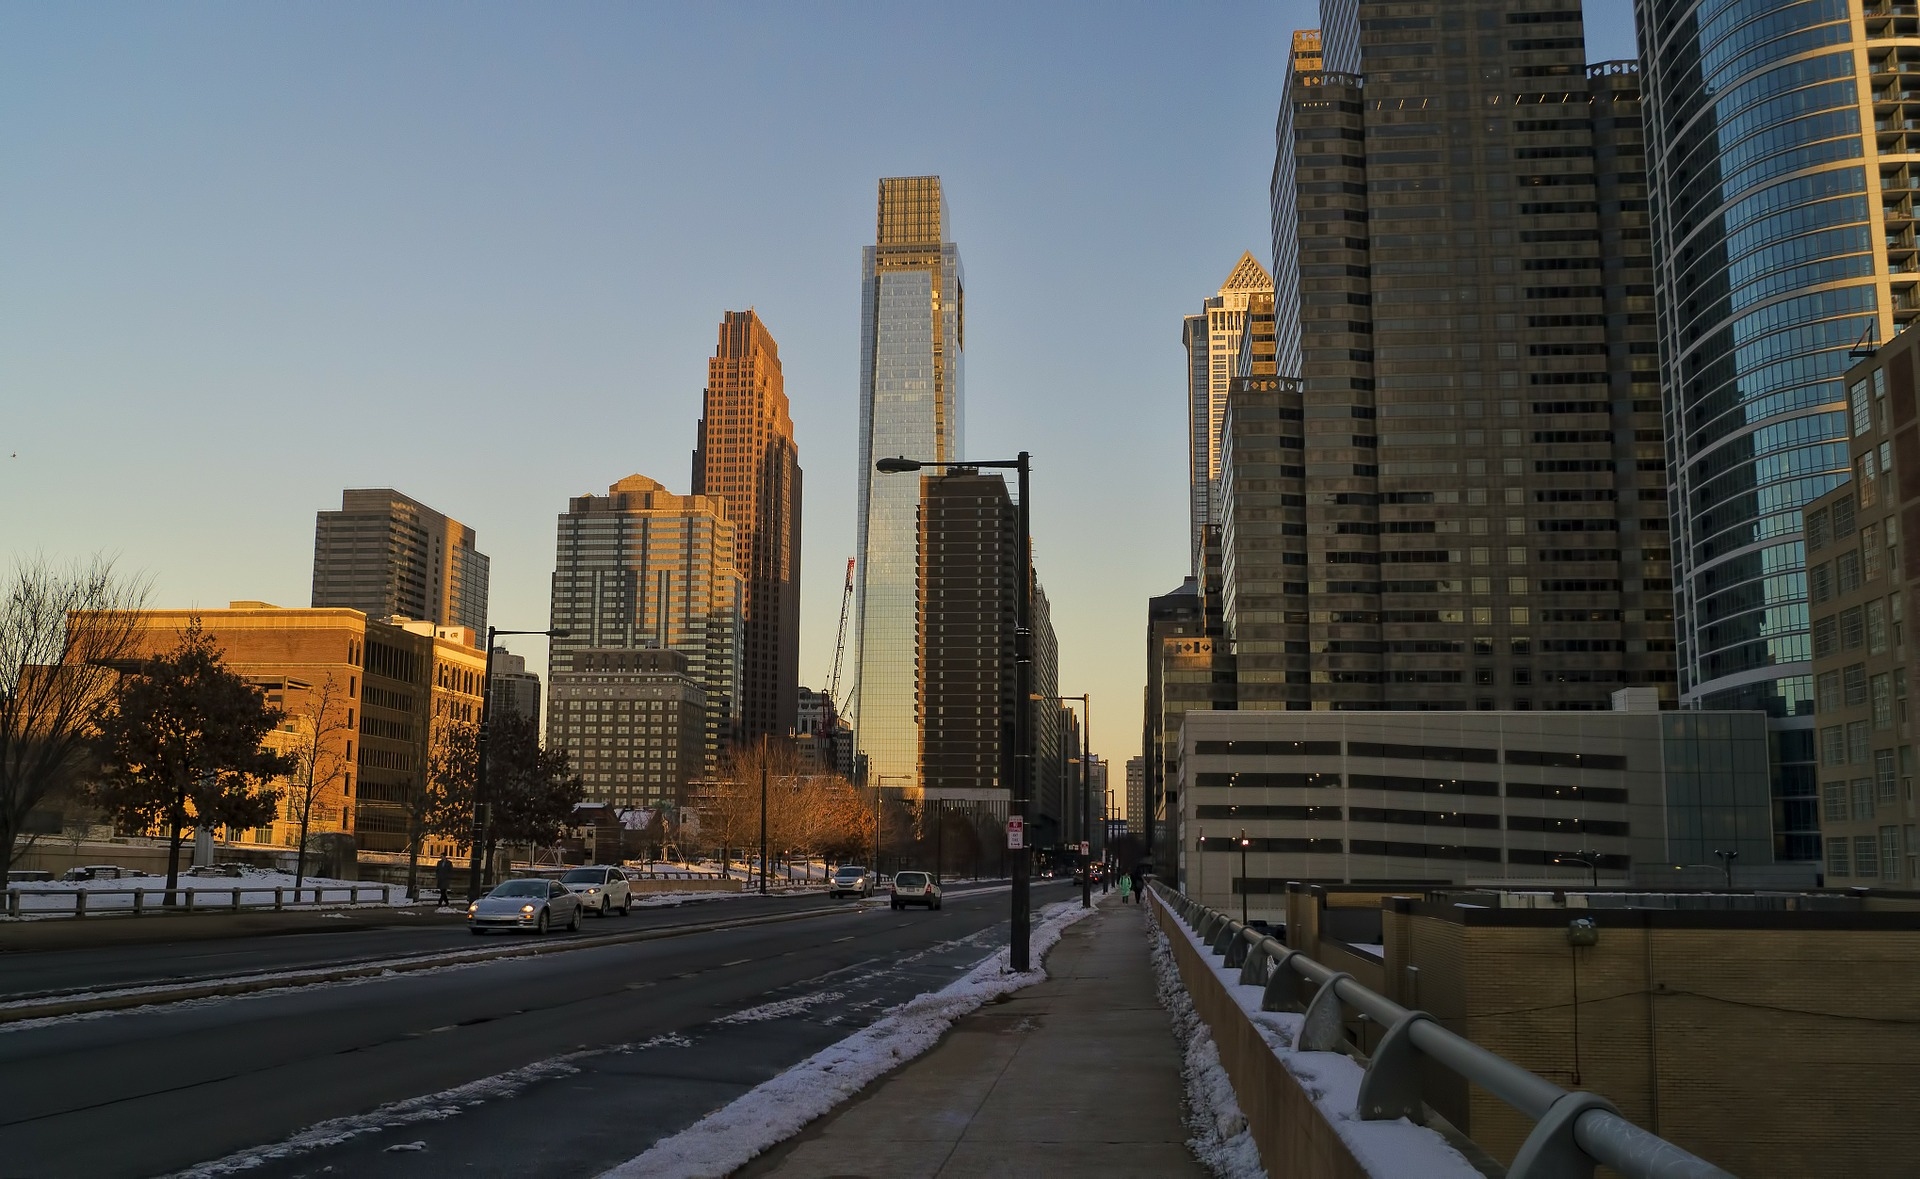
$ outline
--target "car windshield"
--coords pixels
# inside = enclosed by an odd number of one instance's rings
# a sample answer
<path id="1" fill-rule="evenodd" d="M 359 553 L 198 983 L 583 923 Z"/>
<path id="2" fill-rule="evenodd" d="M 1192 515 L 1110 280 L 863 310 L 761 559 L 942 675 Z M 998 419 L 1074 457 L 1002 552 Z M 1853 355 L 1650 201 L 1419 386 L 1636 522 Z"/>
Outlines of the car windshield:
<path id="1" fill-rule="evenodd" d="M 903 885 L 908 886 L 920 886 L 926 883 L 926 877 L 924 873 L 916 872 L 902 872 L 895 875 L 894 882 L 897 886 Z"/>
<path id="2" fill-rule="evenodd" d="M 489 895 L 495 897 L 546 897 L 549 892 L 549 882 L 541 880 L 518 880 L 505 882 L 496 887 Z"/>
<path id="3" fill-rule="evenodd" d="M 565 873 L 561 879 L 561 883 L 570 884 L 580 883 L 593 884 L 603 883 L 605 879 L 605 869 L 575 869 Z"/>
<path id="4" fill-rule="evenodd" d="M 853 866 L 841 866 L 835 873 L 836 877 L 847 878 L 862 876 L 866 873 L 865 867 Z"/>

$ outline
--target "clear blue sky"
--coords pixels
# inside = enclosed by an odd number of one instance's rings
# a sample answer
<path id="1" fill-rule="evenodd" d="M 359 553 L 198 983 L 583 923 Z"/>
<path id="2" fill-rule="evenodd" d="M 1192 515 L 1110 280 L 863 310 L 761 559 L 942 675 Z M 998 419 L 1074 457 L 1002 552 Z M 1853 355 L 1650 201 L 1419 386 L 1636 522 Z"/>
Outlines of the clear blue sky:
<path id="1" fill-rule="evenodd" d="M 1061 691 L 1095 694 L 1095 748 L 1119 763 L 1139 750 L 1145 598 L 1177 586 L 1186 566 L 1181 318 L 1217 287 L 1243 249 L 1268 261 L 1267 188 L 1289 31 L 1317 23 L 1312 3 L 654 4 L 4 5 L 0 13 L 0 557 L 108 553 L 153 578 L 158 606 L 223 606 L 232 597 L 307 604 L 314 515 L 349 486 L 394 486 L 475 527 L 493 564 L 492 617 L 503 627 L 545 626 L 556 517 L 567 499 L 637 471 L 684 492 L 706 363 L 723 310 L 756 306 L 779 342 L 806 475 L 803 682 L 820 685 L 830 665 L 844 559 L 853 552 L 860 248 L 872 240 L 876 178 L 935 172 L 944 178 L 969 284 L 967 454 L 978 459 L 1034 451 L 1036 552 L 1061 642 Z M 1629 0 L 1588 0 L 1591 59 L 1633 55 Z"/>

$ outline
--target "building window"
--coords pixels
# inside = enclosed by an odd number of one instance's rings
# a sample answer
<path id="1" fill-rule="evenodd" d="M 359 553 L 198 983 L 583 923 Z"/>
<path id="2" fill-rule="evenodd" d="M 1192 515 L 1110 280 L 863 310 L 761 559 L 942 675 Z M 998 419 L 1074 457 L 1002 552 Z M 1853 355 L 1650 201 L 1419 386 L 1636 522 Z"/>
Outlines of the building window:
<path id="1" fill-rule="evenodd" d="M 1829 658 L 1838 651 L 1838 631 L 1836 617 L 1829 615 L 1814 620 L 1812 630 L 1813 635 L 1814 657 L 1818 659 Z"/>
<path id="2" fill-rule="evenodd" d="M 1826 843 L 1828 875 L 1837 878 L 1844 878 L 1851 875 L 1848 852 L 1848 842 L 1845 836 L 1828 837 Z"/>
<path id="3" fill-rule="evenodd" d="M 1867 721 L 1854 721 L 1847 724 L 1848 759 L 1849 763 L 1858 764 L 1868 761 L 1870 742 L 1870 727 Z"/>
<path id="4" fill-rule="evenodd" d="M 1877 750 L 1874 755 L 1875 777 L 1879 802 L 1891 806 L 1897 804 L 1899 786 L 1893 750 Z"/>
<path id="5" fill-rule="evenodd" d="M 1853 845 L 1854 875 L 1858 878 L 1878 878 L 1878 838 L 1874 835 L 1854 836 Z"/>
<path id="6" fill-rule="evenodd" d="M 1847 707 L 1863 706 L 1868 702 L 1867 677 L 1864 664 L 1853 664 L 1843 669 L 1844 703 Z"/>
<path id="7" fill-rule="evenodd" d="M 1843 781 L 1829 781 L 1823 785 L 1823 820 L 1828 822 L 1845 821 L 1848 817 L 1847 783 Z"/>
<path id="8" fill-rule="evenodd" d="M 1869 652 L 1873 654 L 1884 653 L 1888 647 L 1888 629 L 1885 603 L 1877 598 L 1867 604 L 1866 611 Z"/>
<path id="9" fill-rule="evenodd" d="M 1871 679 L 1871 688 L 1873 725 L 1875 729 L 1891 729 L 1893 719 L 1892 696 L 1890 676 L 1884 673 L 1875 675 Z"/>
<path id="10" fill-rule="evenodd" d="M 1823 766 L 1839 766 L 1845 764 L 1846 758 L 1845 732 L 1843 725 L 1826 726 L 1820 730 L 1822 761 Z"/>
<path id="11" fill-rule="evenodd" d="M 1897 881 L 1901 878 L 1899 828 L 1892 826 L 1880 827 L 1880 859 L 1882 867 L 1881 876 L 1890 882 Z"/>
<path id="12" fill-rule="evenodd" d="M 1817 709 L 1821 712 L 1831 713 L 1841 708 L 1841 675 L 1836 670 L 1820 673 L 1816 680 L 1817 688 Z"/>
<path id="13" fill-rule="evenodd" d="M 1810 597 L 1813 604 L 1820 604 L 1829 601 L 1834 593 L 1831 564 L 1823 562 L 1809 570 Z"/>
<path id="14" fill-rule="evenodd" d="M 1864 646 L 1864 612 L 1861 607 L 1856 606 L 1842 611 L 1839 616 L 1840 636 L 1842 648 L 1849 651 L 1856 650 Z"/>
<path id="15" fill-rule="evenodd" d="M 1835 560 L 1835 592 L 1840 595 L 1846 595 L 1858 589 L 1861 583 L 1861 565 L 1859 551 L 1847 551 L 1838 555 Z"/>
<path id="16" fill-rule="evenodd" d="M 1851 782 L 1852 816 L 1853 820 L 1871 820 L 1874 816 L 1873 781 L 1869 779 L 1856 779 Z"/>
<path id="17" fill-rule="evenodd" d="M 1825 548 L 1831 541 L 1831 531 L 1827 512 L 1823 510 L 1806 515 L 1805 521 L 1808 551 L 1812 552 Z"/>
<path id="18" fill-rule="evenodd" d="M 1861 528 L 1863 566 L 1862 575 L 1865 580 L 1871 581 L 1880 577 L 1884 571 L 1884 551 L 1879 542 L 1879 527 L 1871 525 Z"/>

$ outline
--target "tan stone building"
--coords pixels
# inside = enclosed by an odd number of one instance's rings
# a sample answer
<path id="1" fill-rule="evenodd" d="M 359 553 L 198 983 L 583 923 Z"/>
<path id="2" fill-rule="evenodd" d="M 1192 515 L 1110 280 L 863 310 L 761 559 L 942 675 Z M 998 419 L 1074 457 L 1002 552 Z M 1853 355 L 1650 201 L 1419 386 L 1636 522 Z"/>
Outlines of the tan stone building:
<path id="1" fill-rule="evenodd" d="M 1915 753 L 1909 707 L 1908 635 L 1914 578 L 1920 577 L 1920 558 L 1901 551 L 1901 533 L 1920 526 L 1920 424 L 1916 424 L 1915 335 L 1903 334 L 1846 374 L 1852 479 L 1808 505 L 1804 512 L 1818 758 L 1820 825 L 1828 884 L 1912 886 L 1920 877 L 1920 820 L 1914 795 Z"/>
<path id="2" fill-rule="evenodd" d="M 403 620 L 382 622 L 346 608 L 286 608 L 259 601 L 234 601 L 225 609 L 143 611 L 142 651 L 152 654 L 172 648 L 194 618 L 219 646 L 230 669 L 257 685 L 290 716 L 272 742 L 283 749 L 301 743 L 303 731 L 311 731 L 323 696 L 332 695 L 321 731 L 322 746 L 344 770 L 315 793 L 309 834 L 350 833 L 362 851 L 404 853 L 408 847 L 412 810 L 423 784 L 434 716 L 477 721 L 484 656 L 473 647 L 470 629 Z M 237 841 L 292 847 L 298 840 L 299 814 L 290 793 L 270 826 L 228 835 Z"/>

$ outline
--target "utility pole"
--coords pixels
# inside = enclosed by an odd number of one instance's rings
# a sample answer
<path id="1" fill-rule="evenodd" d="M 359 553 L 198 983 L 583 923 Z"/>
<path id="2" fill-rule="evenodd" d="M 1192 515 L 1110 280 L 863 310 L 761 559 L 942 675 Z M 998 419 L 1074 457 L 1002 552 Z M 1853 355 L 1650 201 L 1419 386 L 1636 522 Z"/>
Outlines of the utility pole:
<path id="1" fill-rule="evenodd" d="M 760 777 L 760 810 L 759 885 L 758 890 L 761 895 L 767 895 L 767 886 L 768 829 L 767 824 L 768 794 L 768 768 L 763 758 L 768 745 L 763 741 L 762 747 L 763 755 Z"/>

